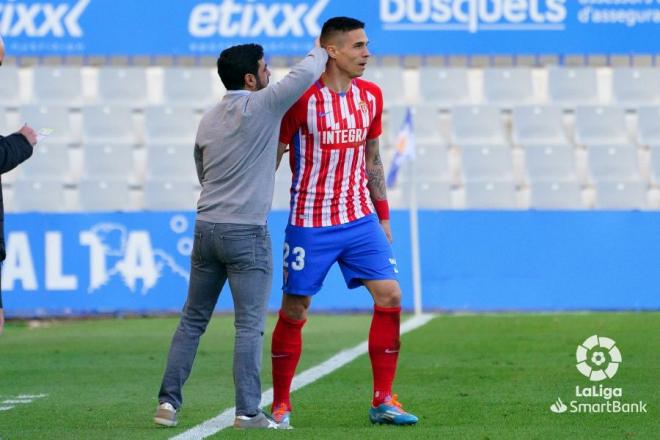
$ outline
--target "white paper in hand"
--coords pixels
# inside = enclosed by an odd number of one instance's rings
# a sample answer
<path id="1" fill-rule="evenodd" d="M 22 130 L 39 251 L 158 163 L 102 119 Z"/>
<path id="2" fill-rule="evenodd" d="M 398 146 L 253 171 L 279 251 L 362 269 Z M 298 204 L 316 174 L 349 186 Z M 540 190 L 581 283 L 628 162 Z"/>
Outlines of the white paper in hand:
<path id="1" fill-rule="evenodd" d="M 41 142 L 50 135 L 54 132 L 54 129 L 48 128 L 41 128 L 37 133 L 37 142 Z"/>

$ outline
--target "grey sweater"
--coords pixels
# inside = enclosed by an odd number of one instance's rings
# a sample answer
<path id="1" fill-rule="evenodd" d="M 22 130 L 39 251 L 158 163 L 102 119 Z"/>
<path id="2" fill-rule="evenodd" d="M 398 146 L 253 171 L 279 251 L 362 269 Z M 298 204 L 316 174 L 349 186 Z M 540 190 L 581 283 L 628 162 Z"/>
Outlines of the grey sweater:
<path id="1" fill-rule="evenodd" d="M 279 131 L 282 117 L 293 104 L 321 75 L 327 62 L 327 54 L 324 49 L 314 48 L 302 61 L 295 65 L 287 76 L 277 83 L 256 92 L 242 91 L 229 91 L 217 105 L 203 116 L 198 129 L 194 154 L 198 177 L 203 189 L 197 206 L 198 219 L 209 222 L 264 225 L 272 203 Z"/>

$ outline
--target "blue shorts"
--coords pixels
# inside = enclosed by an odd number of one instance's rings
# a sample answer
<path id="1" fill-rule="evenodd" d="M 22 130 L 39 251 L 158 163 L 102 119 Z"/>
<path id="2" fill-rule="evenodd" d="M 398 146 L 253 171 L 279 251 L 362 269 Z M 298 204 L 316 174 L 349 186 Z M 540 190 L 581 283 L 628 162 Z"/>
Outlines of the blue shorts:
<path id="1" fill-rule="evenodd" d="M 334 263 L 338 262 L 348 288 L 352 289 L 363 285 L 362 280 L 396 280 L 398 271 L 391 247 L 375 215 L 371 214 L 356 221 L 340 225 L 314 228 L 288 225 L 285 232 L 284 255 L 284 274 L 283 291 L 290 294 L 306 296 L 314 295 L 319 291 L 328 272 Z"/>

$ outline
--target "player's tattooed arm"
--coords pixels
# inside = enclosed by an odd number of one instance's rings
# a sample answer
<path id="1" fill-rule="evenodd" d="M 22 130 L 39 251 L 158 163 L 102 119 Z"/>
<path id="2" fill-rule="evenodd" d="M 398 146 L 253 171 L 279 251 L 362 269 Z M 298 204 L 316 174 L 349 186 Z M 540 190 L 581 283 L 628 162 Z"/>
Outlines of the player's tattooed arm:
<path id="1" fill-rule="evenodd" d="M 366 147 L 366 169 L 368 177 L 368 181 L 367 186 L 369 190 L 372 201 L 381 200 L 387 200 L 384 169 L 379 150 L 379 140 L 377 138 L 367 140 Z"/>

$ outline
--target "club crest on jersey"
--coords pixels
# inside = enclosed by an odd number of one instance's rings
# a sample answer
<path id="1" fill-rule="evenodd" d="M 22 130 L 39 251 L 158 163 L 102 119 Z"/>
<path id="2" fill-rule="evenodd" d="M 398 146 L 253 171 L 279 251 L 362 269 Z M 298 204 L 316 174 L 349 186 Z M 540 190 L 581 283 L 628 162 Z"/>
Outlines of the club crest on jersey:
<path id="1" fill-rule="evenodd" d="M 368 106 L 366 102 L 365 101 L 361 101 L 359 104 L 360 111 L 361 111 L 364 113 L 368 113 Z"/>

